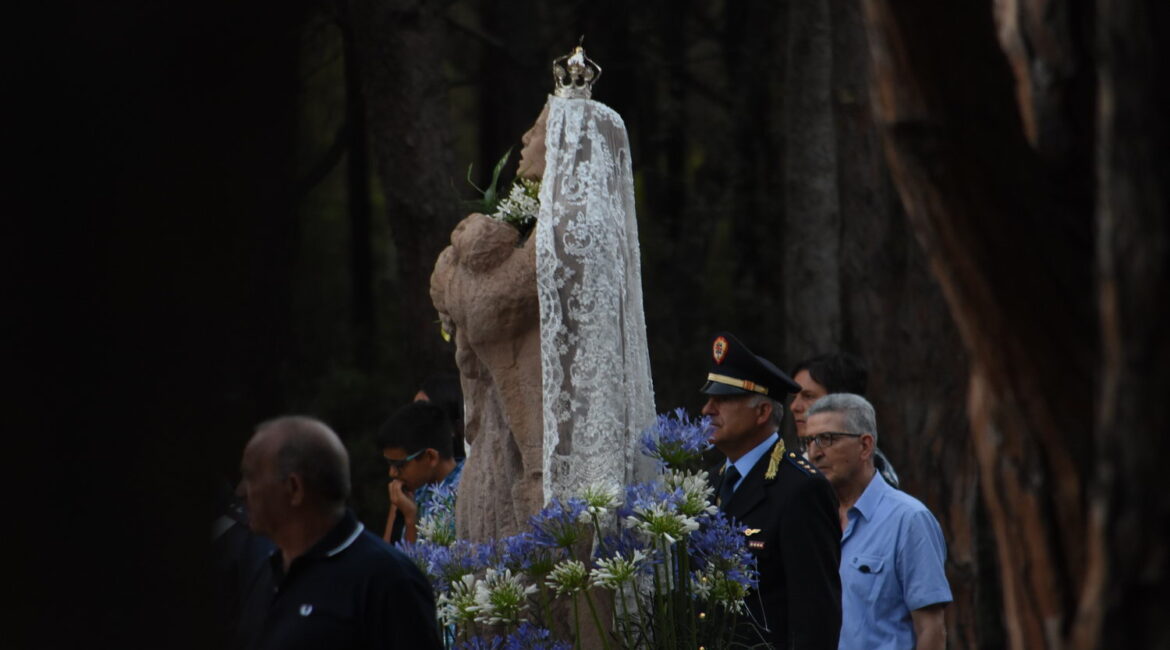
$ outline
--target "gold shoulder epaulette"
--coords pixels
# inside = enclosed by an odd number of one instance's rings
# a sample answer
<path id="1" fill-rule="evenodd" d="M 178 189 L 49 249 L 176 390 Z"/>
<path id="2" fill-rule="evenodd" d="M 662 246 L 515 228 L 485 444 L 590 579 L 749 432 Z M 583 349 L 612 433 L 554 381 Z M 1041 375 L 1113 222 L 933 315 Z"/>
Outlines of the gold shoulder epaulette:
<path id="1" fill-rule="evenodd" d="M 795 453 L 789 452 L 786 456 L 786 460 L 799 469 L 807 475 L 814 476 L 818 473 L 811 463 L 802 456 Z"/>
<path id="2" fill-rule="evenodd" d="M 770 480 L 775 478 L 781 461 L 782 461 L 785 453 L 785 442 L 781 439 L 774 447 L 770 457 L 769 464 L 765 475 L 765 479 Z"/>

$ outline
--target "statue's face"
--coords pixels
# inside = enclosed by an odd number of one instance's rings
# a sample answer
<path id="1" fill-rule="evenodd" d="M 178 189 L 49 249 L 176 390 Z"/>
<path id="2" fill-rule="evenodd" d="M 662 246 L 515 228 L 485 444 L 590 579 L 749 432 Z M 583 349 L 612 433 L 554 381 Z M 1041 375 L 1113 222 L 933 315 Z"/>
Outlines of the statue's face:
<path id="1" fill-rule="evenodd" d="M 522 143 L 523 147 L 520 154 L 520 161 L 516 172 L 517 176 L 532 179 L 542 179 L 545 169 L 545 157 L 546 151 L 545 140 L 548 111 L 548 105 L 546 104 L 533 126 L 522 136 Z"/>

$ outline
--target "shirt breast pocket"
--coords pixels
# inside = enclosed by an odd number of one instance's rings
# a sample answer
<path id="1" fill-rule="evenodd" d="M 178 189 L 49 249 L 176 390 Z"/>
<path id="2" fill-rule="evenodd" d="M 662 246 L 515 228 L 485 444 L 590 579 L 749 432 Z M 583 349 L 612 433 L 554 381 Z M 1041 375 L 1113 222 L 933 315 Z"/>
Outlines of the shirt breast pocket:
<path id="1" fill-rule="evenodd" d="M 885 559 L 879 556 L 865 555 L 857 555 L 848 558 L 846 575 L 849 589 L 857 596 L 868 601 L 876 597 L 883 581 L 886 579 L 885 573 L 887 569 Z"/>

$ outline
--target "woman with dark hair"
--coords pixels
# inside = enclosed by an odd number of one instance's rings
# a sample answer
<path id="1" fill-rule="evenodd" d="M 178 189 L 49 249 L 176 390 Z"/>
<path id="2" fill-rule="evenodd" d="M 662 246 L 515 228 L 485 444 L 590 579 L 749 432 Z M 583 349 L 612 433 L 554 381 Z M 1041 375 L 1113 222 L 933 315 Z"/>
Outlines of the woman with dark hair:
<path id="1" fill-rule="evenodd" d="M 798 437 L 804 434 L 808 409 L 819 399 L 829 394 L 848 393 L 864 396 L 867 384 L 868 374 L 863 361 L 859 357 L 846 353 L 819 354 L 796 364 L 791 375 L 802 388 L 790 405 Z M 875 448 L 874 464 L 888 484 L 896 488 L 899 484 L 899 478 L 891 463 L 881 450 Z"/>

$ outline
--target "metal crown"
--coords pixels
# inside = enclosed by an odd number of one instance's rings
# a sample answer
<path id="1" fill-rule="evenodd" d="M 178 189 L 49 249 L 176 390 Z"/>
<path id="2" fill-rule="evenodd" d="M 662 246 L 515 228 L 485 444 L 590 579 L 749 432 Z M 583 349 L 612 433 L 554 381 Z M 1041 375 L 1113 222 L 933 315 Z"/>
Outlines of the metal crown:
<path id="1" fill-rule="evenodd" d="M 583 47 L 578 44 L 571 53 L 558 58 L 553 61 L 553 73 L 555 84 L 554 95 L 565 98 L 571 98 L 590 99 L 592 86 L 601 77 L 602 69 L 595 62 L 586 57 Z"/>

